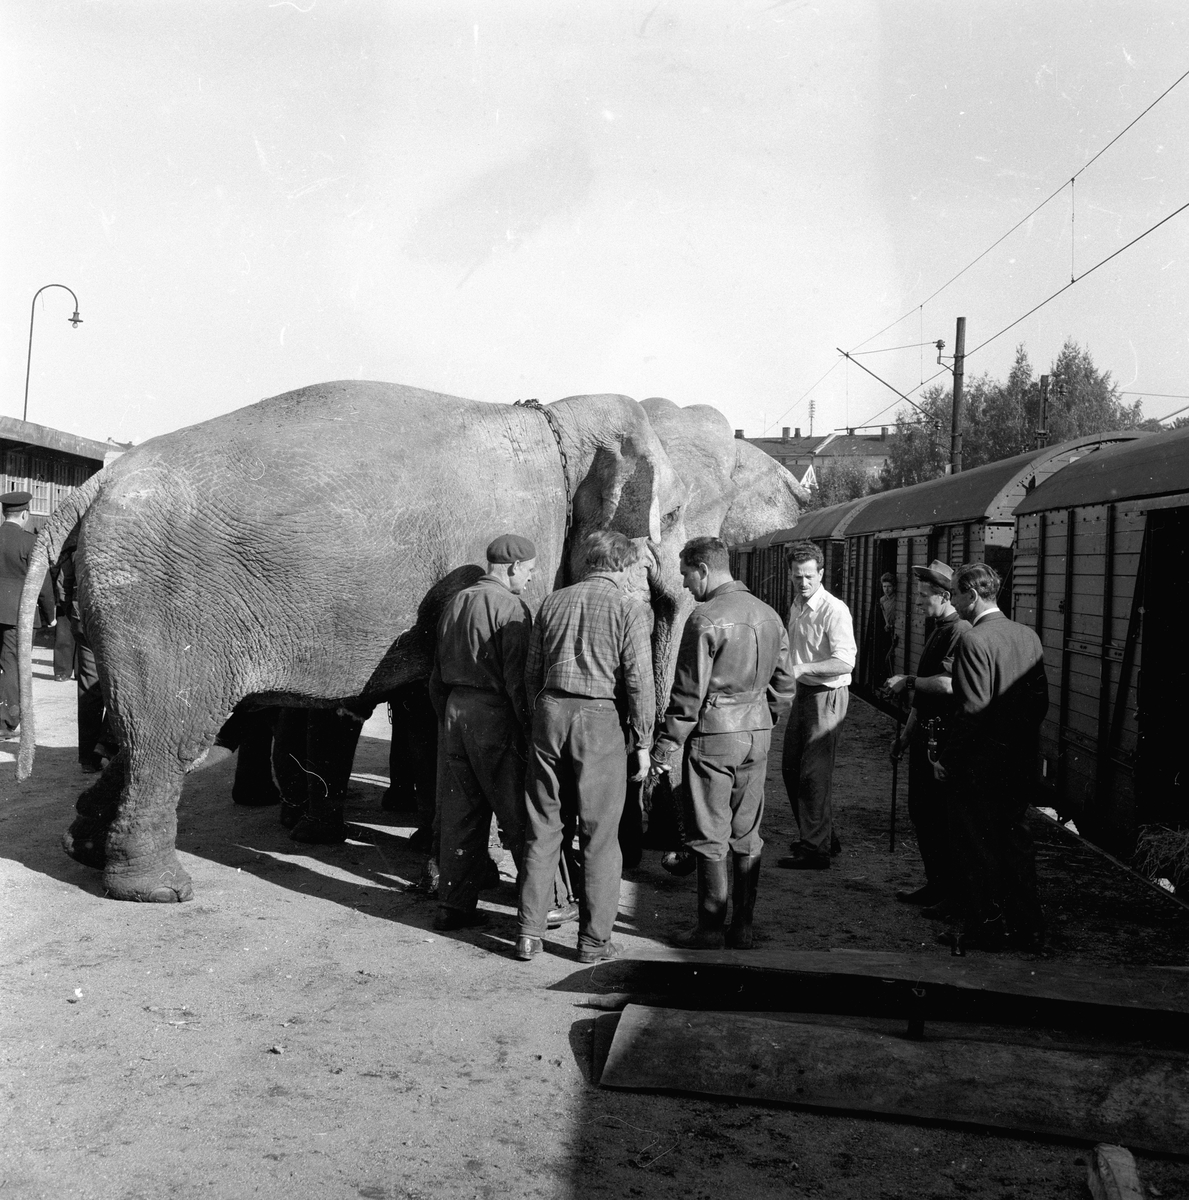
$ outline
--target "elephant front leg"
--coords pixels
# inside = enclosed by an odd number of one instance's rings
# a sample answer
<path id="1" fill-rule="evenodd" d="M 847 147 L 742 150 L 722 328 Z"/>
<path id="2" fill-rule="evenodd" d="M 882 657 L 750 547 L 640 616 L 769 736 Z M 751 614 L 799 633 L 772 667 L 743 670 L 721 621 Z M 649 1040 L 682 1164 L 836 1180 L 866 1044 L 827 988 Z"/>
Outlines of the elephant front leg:
<path id="1" fill-rule="evenodd" d="M 107 830 L 103 868 L 106 895 L 115 899 L 170 903 L 190 900 L 193 896 L 192 881 L 176 856 L 177 809 L 184 773 L 178 763 L 137 761 L 135 755 L 129 755 L 117 810 Z"/>

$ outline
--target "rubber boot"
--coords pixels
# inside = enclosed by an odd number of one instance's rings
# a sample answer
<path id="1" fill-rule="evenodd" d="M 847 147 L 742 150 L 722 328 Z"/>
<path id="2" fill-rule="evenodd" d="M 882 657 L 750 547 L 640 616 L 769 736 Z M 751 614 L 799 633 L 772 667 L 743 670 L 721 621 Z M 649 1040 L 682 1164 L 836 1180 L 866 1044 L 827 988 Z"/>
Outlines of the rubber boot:
<path id="1" fill-rule="evenodd" d="M 748 950 L 753 948 L 752 922 L 759 880 L 761 855 L 733 854 L 734 880 L 732 921 L 726 936 L 726 944 L 728 948 Z"/>
<path id="2" fill-rule="evenodd" d="M 693 949 L 720 949 L 724 947 L 724 933 L 729 885 L 730 859 L 714 861 L 699 856 L 697 861 L 698 921 L 696 928 L 677 940 L 679 945 Z"/>

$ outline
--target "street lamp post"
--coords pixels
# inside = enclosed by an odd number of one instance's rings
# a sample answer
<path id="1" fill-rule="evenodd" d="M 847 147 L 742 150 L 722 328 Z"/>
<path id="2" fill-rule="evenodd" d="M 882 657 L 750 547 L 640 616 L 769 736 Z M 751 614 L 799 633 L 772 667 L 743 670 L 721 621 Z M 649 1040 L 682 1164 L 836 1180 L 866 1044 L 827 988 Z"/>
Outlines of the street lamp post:
<path id="1" fill-rule="evenodd" d="M 44 291 L 50 288 L 59 287 L 69 292 L 73 298 L 75 307 L 72 317 L 67 319 L 75 329 L 83 320 L 79 314 L 77 298 L 71 289 L 65 285 L 59 284 L 49 284 L 42 287 L 35 293 L 31 306 L 31 311 L 24 404 L 22 420 L 27 420 L 28 393 L 31 365 L 31 355 L 36 301 L 38 296 Z"/>

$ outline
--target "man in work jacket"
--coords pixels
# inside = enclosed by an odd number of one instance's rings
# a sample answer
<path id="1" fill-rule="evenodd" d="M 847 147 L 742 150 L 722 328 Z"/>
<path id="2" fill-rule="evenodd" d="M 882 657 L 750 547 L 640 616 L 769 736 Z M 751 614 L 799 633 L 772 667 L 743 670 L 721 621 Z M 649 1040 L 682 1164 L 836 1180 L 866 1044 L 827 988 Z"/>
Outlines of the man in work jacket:
<path id="1" fill-rule="evenodd" d="M 1005 617 L 996 604 L 1001 578 L 985 562 L 965 564 L 954 575 L 954 603 L 959 615 L 973 626 L 959 637 L 953 664 L 953 691 L 957 709 L 956 729 L 942 752 L 936 774 L 947 784 L 956 854 L 962 925 L 958 932 L 944 938 L 974 948 L 993 950 L 1005 948 L 1040 949 L 1044 925 L 1037 889 L 1034 847 L 1025 812 L 1033 798 L 1039 751 L 1039 730 L 1048 706 L 1048 686 L 1041 643 L 1034 631 Z"/>
<path id="2" fill-rule="evenodd" d="M 672 769 L 676 753 L 685 745 L 686 778 L 693 811 L 694 837 L 687 843 L 697 856 L 698 914 L 697 927 L 679 941 L 690 948 L 752 948 L 752 923 L 763 843 L 760 833 L 764 802 L 764 782 L 773 725 L 792 703 L 795 690 L 787 636 L 781 616 L 731 577 L 727 547 L 718 538 L 702 537 L 685 544 L 680 563 L 684 585 L 699 603 L 685 624 L 668 707 L 651 757 L 654 775 Z M 734 869 L 733 914 L 729 932 L 724 935 L 731 865 Z"/>
<path id="3" fill-rule="evenodd" d="M 430 680 L 430 695 L 441 724 L 443 743 L 437 787 L 441 832 L 439 907 L 433 926 L 441 931 L 483 924 L 486 917 L 475 908 L 489 860 L 487 849 L 493 810 L 505 835 L 519 871 L 522 861 L 525 820 L 524 777 L 529 714 L 523 674 L 532 619 L 520 595 L 532 579 L 537 552 L 532 542 L 514 533 L 495 538 L 487 549 L 487 573 L 473 585 L 458 593 L 447 605 L 437 626 L 437 652 Z"/>
<path id="4" fill-rule="evenodd" d="M 971 626 L 959 616 L 952 603 L 953 571 L 947 564 L 935 559 L 929 566 L 913 566 L 920 609 L 934 627 L 920 655 L 916 675 L 893 675 L 886 683 L 893 695 L 907 694 L 912 706 L 892 749 L 892 757 L 898 760 L 908 746 L 910 768 L 908 806 L 926 876 L 924 887 L 896 893 L 898 901 L 925 906 L 924 913 L 930 917 L 947 916 L 953 891 L 954 853 L 949 833 L 948 794 L 946 787 L 935 778 L 929 745 L 935 746 L 934 758 L 945 745 L 956 716 L 952 684 L 952 666 L 959 637 Z"/>

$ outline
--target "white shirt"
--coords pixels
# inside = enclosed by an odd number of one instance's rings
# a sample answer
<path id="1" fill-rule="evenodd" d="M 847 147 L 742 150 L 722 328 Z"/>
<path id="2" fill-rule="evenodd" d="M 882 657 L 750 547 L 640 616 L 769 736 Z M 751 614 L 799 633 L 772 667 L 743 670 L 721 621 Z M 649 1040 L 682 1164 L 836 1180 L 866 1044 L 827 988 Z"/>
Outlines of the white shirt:
<path id="1" fill-rule="evenodd" d="M 822 586 L 806 601 L 794 599 L 789 611 L 788 628 L 791 658 L 795 666 L 838 658 L 849 668 L 845 674 L 821 676 L 806 672 L 800 675 L 799 682 L 830 688 L 849 686 L 857 655 L 852 617 L 846 604 L 831 594 Z"/>

